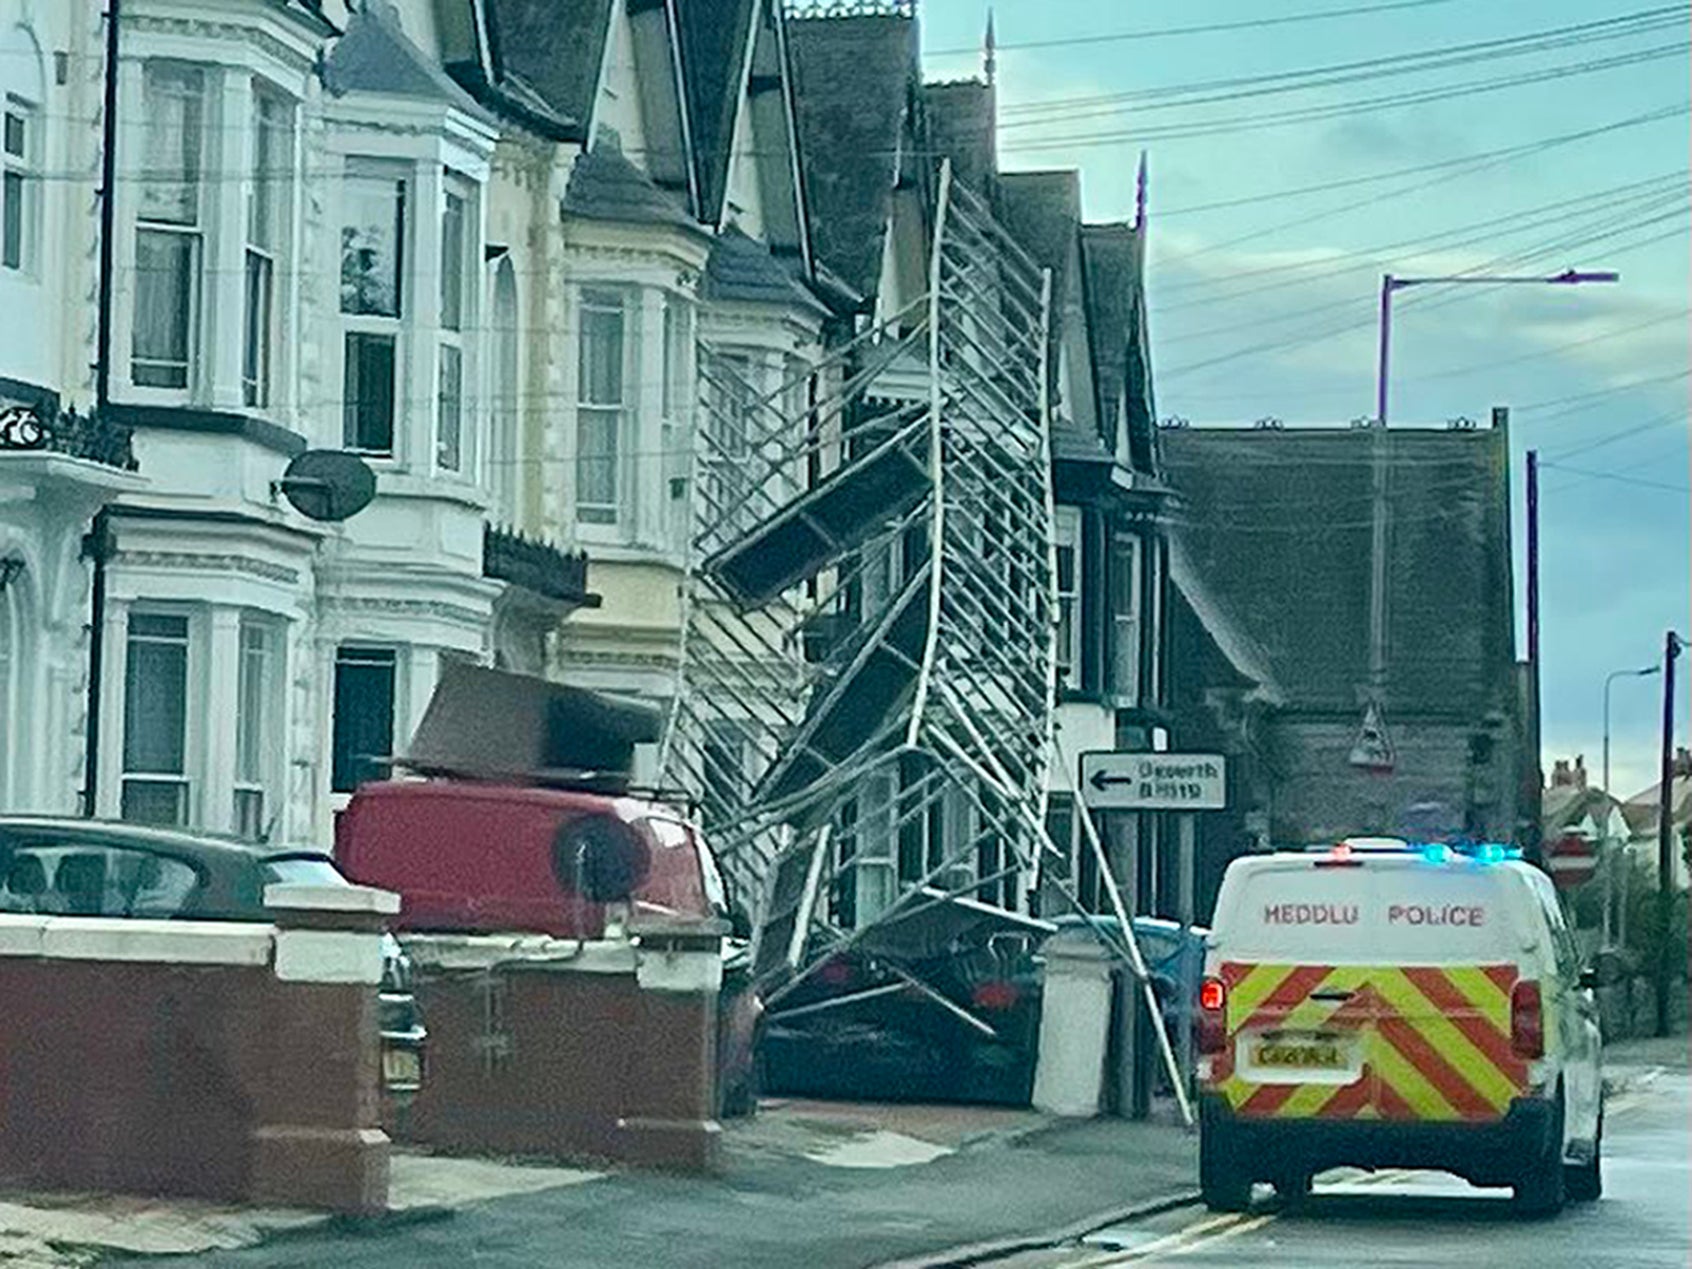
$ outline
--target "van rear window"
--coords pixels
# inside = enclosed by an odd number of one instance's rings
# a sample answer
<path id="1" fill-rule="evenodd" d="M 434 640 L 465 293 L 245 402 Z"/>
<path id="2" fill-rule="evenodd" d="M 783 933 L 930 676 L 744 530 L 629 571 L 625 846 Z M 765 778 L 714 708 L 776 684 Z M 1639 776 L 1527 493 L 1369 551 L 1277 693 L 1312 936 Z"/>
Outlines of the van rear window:
<path id="1" fill-rule="evenodd" d="M 1367 863 L 1354 867 L 1321 869 L 1302 859 L 1281 866 L 1236 870 L 1225 880 L 1216 918 L 1215 937 L 1228 959 L 1403 963 L 1462 961 L 1509 955 L 1519 944 L 1517 904 L 1508 903 L 1514 877 L 1490 869 Z"/>

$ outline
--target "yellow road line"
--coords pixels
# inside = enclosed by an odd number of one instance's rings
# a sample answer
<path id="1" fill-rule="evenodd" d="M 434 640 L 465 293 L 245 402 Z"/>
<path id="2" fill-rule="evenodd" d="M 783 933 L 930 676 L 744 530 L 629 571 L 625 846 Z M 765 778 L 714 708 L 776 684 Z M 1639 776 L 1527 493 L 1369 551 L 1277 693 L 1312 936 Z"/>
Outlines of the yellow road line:
<path id="1" fill-rule="evenodd" d="M 1253 1216 L 1243 1213 L 1208 1216 L 1143 1245 L 1081 1261 L 1070 1262 L 1068 1269 L 1096 1269 L 1141 1263 L 1162 1256 L 1179 1256 L 1210 1247 L 1222 1241 L 1260 1228 L 1278 1219 L 1280 1213 L 1270 1212 Z M 1387 1169 L 1367 1175 L 1351 1184 L 1359 1186 L 1380 1186 L 1411 1178 L 1415 1174 L 1405 1169 Z"/>
<path id="2" fill-rule="evenodd" d="M 1244 1214 L 1225 1214 L 1207 1217 L 1140 1246 L 1117 1252 L 1111 1252 L 1097 1258 L 1073 1263 L 1075 1269 L 1102 1269 L 1106 1266 L 1115 1266 L 1136 1263 L 1155 1255 L 1162 1254 L 1196 1239 L 1203 1239 L 1208 1235 L 1243 1223 L 1249 1218 Z"/>
<path id="3" fill-rule="evenodd" d="M 1168 1252 L 1169 1256 L 1180 1256 L 1199 1250 L 1208 1250 L 1223 1241 L 1256 1230 L 1276 1219 L 1275 1214 L 1266 1214 L 1234 1224 L 1205 1237 L 1193 1240 Z"/>

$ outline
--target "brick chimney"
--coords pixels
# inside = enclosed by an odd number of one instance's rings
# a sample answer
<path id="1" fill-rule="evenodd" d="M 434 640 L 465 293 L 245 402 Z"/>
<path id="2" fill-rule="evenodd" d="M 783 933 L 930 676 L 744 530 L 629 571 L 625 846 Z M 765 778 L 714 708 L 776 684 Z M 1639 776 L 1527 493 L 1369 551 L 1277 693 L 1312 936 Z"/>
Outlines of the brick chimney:
<path id="1" fill-rule="evenodd" d="M 1672 766 L 1672 772 L 1675 777 L 1685 777 L 1692 776 L 1692 749 L 1685 747 L 1677 747 Z"/>
<path id="2" fill-rule="evenodd" d="M 1584 765 L 1584 755 L 1577 755 L 1573 761 L 1559 759 L 1555 761 L 1550 782 L 1551 788 L 1570 788 L 1584 791 L 1587 787 L 1587 771 Z"/>

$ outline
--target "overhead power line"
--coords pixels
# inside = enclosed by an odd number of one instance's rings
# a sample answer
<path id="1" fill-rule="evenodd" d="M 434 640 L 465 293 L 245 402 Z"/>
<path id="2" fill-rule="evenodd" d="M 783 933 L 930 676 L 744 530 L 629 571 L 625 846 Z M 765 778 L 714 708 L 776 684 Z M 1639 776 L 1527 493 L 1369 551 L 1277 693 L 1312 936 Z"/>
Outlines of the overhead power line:
<path id="1" fill-rule="evenodd" d="M 1255 242 L 1289 228 L 1301 228 L 1365 207 L 1396 199 L 1513 162 L 1597 137 L 1692 114 L 1692 105 L 1679 102 L 1606 124 L 1472 157 L 1464 167 L 1442 173 L 1426 181 L 1380 192 L 1361 199 L 1297 217 L 1176 255 L 1172 259 L 1183 262 L 1249 242 Z M 1170 289 L 1216 284 L 1213 279 L 1174 284 Z"/>
<path id="2" fill-rule="evenodd" d="M 1000 146 L 1002 152 L 1042 151 L 1117 143 L 1197 138 L 1343 118 L 1378 111 L 1488 94 L 1533 84 L 1552 82 L 1683 56 L 1692 46 L 1687 41 L 1680 41 L 1606 58 L 1566 64 L 1506 77 L 1493 77 L 1437 87 L 1268 113 L 1234 115 L 1218 119 L 1106 132 L 1084 132 L 1014 142 Z"/>
<path id="3" fill-rule="evenodd" d="M 1418 9 L 1451 2 L 1451 0 L 1394 0 L 1392 2 L 1246 20 L 1037 40 L 998 42 L 995 47 L 999 51 L 1078 46 L 1150 40 L 1266 28 L 1371 15 L 1399 10 Z M 982 53 L 981 46 L 929 50 L 928 55 L 938 57 Z"/>
<path id="4" fill-rule="evenodd" d="M 1618 39 L 1684 26 L 1689 9 L 1684 5 L 1672 5 L 1596 21 L 1534 31 L 1514 36 L 1443 46 L 1361 60 L 1250 76 L 1240 76 L 1099 95 L 1060 97 L 1007 105 L 1000 111 L 1007 121 L 1000 127 L 1026 126 L 1025 116 L 1055 115 L 1078 119 L 1112 111 L 1085 112 L 1076 108 L 1106 105 L 1144 109 L 1202 104 L 1378 79 L 1384 76 L 1419 72 Z"/>

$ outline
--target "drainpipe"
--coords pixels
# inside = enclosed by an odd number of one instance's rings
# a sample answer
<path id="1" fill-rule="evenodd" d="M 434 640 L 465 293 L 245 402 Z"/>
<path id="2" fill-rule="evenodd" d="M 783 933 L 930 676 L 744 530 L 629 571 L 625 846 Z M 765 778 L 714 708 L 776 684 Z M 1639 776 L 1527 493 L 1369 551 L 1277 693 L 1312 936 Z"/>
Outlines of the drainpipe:
<path id="1" fill-rule="evenodd" d="M 103 424 L 110 405 L 110 364 L 112 348 L 116 162 L 120 0 L 107 0 L 103 94 L 97 337 L 95 372 L 95 419 Z M 85 767 L 81 812 L 91 818 L 96 812 L 100 749 L 107 580 L 107 563 L 115 548 L 108 509 L 102 507 L 95 515 L 91 531 L 84 539 L 82 556 L 92 563 L 92 581 L 85 744 Z"/>

